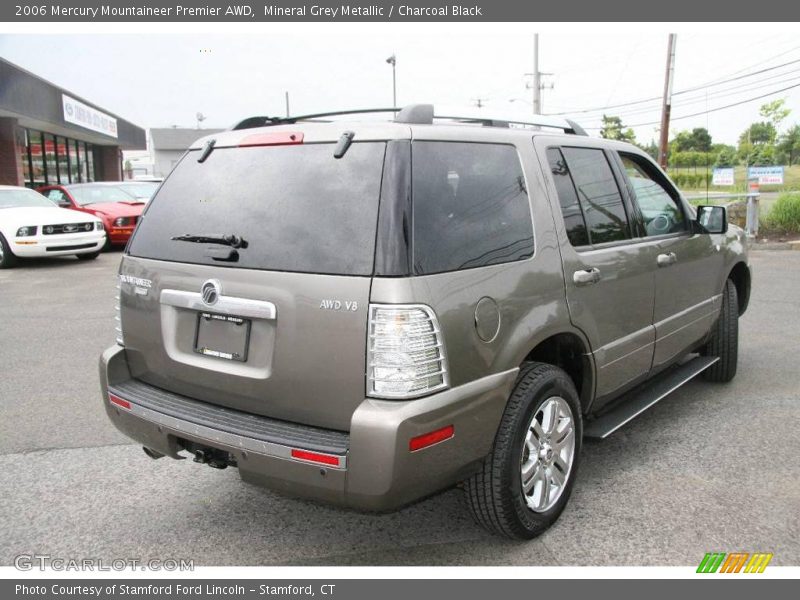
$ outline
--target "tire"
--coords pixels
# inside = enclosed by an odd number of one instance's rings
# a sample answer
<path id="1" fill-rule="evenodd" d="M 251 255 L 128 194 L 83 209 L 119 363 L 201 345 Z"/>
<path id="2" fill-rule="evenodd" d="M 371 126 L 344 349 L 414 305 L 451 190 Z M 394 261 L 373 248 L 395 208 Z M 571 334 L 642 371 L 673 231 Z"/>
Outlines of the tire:
<path id="1" fill-rule="evenodd" d="M 17 257 L 12 252 L 4 236 L 0 232 L 0 269 L 12 268 L 16 266 L 18 262 Z"/>
<path id="2" fill-rule="evenodd" d="M 530 539 L 539 535 L 555 522 L 567 504 L 577 474 L 582 438 L 582 424 L 580 404 L 574 384 L 565 372 L 557 367 L 542 363 L 526 363 L 521 370 L 516 386 L 509 399 L 490 454 L 484 460 L 481 471 L 465 482 L 465 490 L 471 511 L 476 521 L 488 530 L 513 539 Z M 546 436 L 545 411 L 549 405 L 553 411 L 553 401 L 558 409 L 554 434 Z M 563 475 L 563 483 L 559 486 L 550 485 L 551 494 L 544 502 L 548 469 L 556 476 Z M 529 468 L 528 494 L 523 486 L 523 469 L 532 462 L 534 466 Z M 568 465 L 565 470 L 564 452 L 570 444 L 568 440 L 570 435 L 572 450 Z M 557 438 L 563 435 L 562 448 L 558 450 Z M 534 433 L 534 421 L 539 427 L 539 433 Z M 569 421 L 561 416 L 571 412 Z M 548 456 L 547 448 L 551 448 L 553 459 Z"/>
<path id="3" fill-rule="evenodd" d="M 701 350 L 701 355 L 708 356 L 717 356 L 721 359 L 702 372 L 702 376 L 706 381 L 722 383 L 731 381 L 737 373 L 738 351 L 738 297 L 736 287 L 729 278 L 726 282 L 722 297 L 722 309 L 718 320 L 713 330 L 711 339 Z"/>
<path id="4" fill-rule="evenodd" d="M 79 260 L 88 261 L 97 259 L 100 253 L 99 251 L 96 252 L 80 254 L 76 255 Z"/>

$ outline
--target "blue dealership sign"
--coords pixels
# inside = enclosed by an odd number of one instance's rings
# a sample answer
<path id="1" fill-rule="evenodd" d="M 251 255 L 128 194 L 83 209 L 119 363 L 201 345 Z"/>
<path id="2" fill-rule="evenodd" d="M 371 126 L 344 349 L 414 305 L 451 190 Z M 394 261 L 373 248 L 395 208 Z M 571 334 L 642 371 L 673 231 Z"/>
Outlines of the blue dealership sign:
<path id="1" fill-rule="evenodd" d="M 775 184 L 782 185 L 784 182 L 784 166 L 768 166 L 764 167 L 748 167 L 748 179 L 752 179 L 757 178 L 759 184 L 763 185 L 770 184 Z"/>

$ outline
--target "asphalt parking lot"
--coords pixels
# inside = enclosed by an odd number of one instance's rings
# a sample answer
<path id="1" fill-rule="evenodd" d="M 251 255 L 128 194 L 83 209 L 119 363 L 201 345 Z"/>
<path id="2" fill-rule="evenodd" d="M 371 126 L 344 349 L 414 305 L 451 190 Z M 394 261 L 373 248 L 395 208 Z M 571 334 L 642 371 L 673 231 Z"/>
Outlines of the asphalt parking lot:
<path id="1" fill-rule="evenodd" d="M 0 273 L 0 564 L 9 566 L 17 555 L 35 553 L 64 558 L 192 558 L 196 565 L 353 564 L 484 565 L 696 565 L 707 551 L 774 552 L 774 565 L 800 565 L 800 370 L 798 366 L 800 331 L 800 252 L 753 252 L 755 279 L 750 308 L 741 321 L 739 372 L 733 383 L 721 386 L 694 380 L 604 442 L 586 443 L 575 492 L 559 522 L 543 536 L 526 544 L 494 538 L 472 522 L 460 490 L 455 489 L 389 515 L 358 514 L 285 497 L 242 483 L 234 469 L 218 471 L 186 461 L 150 460 L 108 423 L 101 405 L 96 365 L 100 352 L 113 342 L 115 278 L 120 252 L 109 253 L 92 262 L 56 258 Z"/>

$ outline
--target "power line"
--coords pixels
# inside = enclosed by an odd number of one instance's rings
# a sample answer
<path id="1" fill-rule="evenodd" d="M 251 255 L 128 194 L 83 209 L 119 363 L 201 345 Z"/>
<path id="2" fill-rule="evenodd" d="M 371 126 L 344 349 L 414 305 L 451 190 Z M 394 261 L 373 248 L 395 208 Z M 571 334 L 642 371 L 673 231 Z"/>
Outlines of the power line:
<path id="1" fill-rule="evenodd" d="M 723 80 L 709 82 L 701 85 L 674 92 L 673 95 L 675 96 L 716 86 L 746 78 L 794 64 L 800 63 L 800 59 L 791 61 L 742 75 Z M 547 114 L 550 116 L 571 115 L 605 111 L 610 109 L 619 108 L 641 104 L 663 99 L 659 96 L 597 108 L 572 111 L 565 111 Z"/>
<path id="2" fill-rule="evenodd" d="M 778 81 L 774 81 L 764 84 L 767 79 L 775 79 L 776 77 L 772 77 L 756 82 L 751 82 L 747 85 L 730 88 L 711 94 L 706 93 L 701 96 L 695 96 L 673 105 L 677 108 L 708 101 L 742 94 L 768 88 L 774 86 L 797 81 L 799 70 L 788 73 L 781 73 L 778 77 L 783 77 L 790 74 L 794 76 L 786 79 L 782 79 Z M 613 116 L 628 117 L 655 112 L 661 107 L 655 106 L 627 111 L 614 112 Z M 596 114 L 585 118 L 593 119 L 602 117 L 600 112 Z"/>
<path id="3" fill-rule="evenodd" d="M 771 92 L 724 106 L 723 106 L 691 114 L 671 118 L 672 121 L 695 117 L 704 115 L 744 104 L 778 94 L 795 88 L 800 87 L 800 83 Z M 640 127 L 659 124 L 659 120 L 653 122 L 641 123 L 628 125 L 628 127 Z M 584 129 L 598 130 L 602 129 L 602 127 L 584 127 Z"/>

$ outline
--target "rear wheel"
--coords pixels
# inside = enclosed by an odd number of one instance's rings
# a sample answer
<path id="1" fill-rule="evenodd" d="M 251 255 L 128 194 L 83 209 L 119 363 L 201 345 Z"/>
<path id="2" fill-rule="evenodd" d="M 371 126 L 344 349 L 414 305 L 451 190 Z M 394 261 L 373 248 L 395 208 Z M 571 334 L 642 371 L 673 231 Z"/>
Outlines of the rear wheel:
<path id="1" fill-rule="evenodd" d="M 713 382 L 730 382 L 737 373 L 738 351 L 738 298 L 736 288 L 732 280 L 727 279 L 722 297 L 722 309 L 710 340 L 701 350 L 701 354 L 707 356 L 718 356 L 719 360 L 702 373 L 703 379 Z"/>
<path id="2" fill-rule="evenodd" d="M 4 236 L 0 232 L 0 269 L 15 267 L 18 261 L 16 256 L 12 252 Z"/>
<path id="3" fill-rule="evenodd" d="M 570 496 L 576 475 L 581 446 L 582 426 L 579 399 L 573 383 L 564 371 L 554 366 L 541 363 L 529 363 L 524 366 L 507 406 L 490 455 L 484 461 L 482 470 L 466 482 L 465 488 L 471 510 L 477 522 L 492 531 L 511 538 L 530 539 L 544 532 L 561 514 Z"/>
<path id="4" fill-rule="evenodd" d="M 94 260 L 99 256 L 100 252 L 98 251 L 99 252 L 85 253 L 76 255 L 79 260 L 87 261 L 92 260 Z"/>

